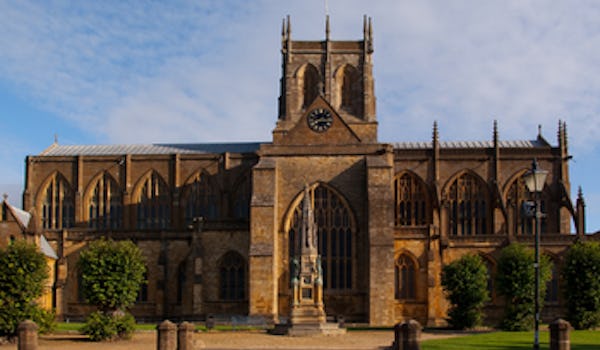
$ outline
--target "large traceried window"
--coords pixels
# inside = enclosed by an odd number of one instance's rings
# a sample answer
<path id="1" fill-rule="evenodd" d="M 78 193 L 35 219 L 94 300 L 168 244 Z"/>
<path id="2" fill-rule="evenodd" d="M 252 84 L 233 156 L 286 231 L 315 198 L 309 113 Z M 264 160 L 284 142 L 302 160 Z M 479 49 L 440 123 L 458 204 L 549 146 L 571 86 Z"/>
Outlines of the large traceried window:
<path id="1" fill-rule="evenodd" d="M 446 196 L 449 206 L 450 235 L 458 236 L 487 234 L 490 230 L 490 209 L 488 191 L 485 183 L 473 175 L 466 173 L 456 178 L 447 191 Z"/>
<path id="2" fill-rule="evenodd" d="M 122 217 L 123 213 L 122 204 L 122 197 L 120 189 L 113 177 L 106 173 L 97 180 L 88 203 L 88 224 L 90 228 L 97 229 L 117 229 L 122 227 Z"/>
<path id="3" fill-rule="evenodd" d="M 533 235 L 535 231 L 535 218 L 524 211 L 524 203 L 533 199 L 532 195 L 528 192 L 522 175 L 511 184 L 507 194 L 507 205 L 509 212 L 509 218 L 514 234 L 519 235 Z M 542 213 L 545 213 L 546 207 L 546 200 L 545 192 L 542 192 L 541 209 Z M 541 221 L 541 233 L 545 232 L 547 225 L 546 216 L 542 216 Z"/>
<path id="4" fill-rule="evenodd" d="M 219 218 L 217 189 L 212 185 L 208 174 L 202 172 L 198 172 L 189 183 L 185 185 L 184 194 L 185 222 L 188 226 L 193 222 L 194 218 L 202 217 L 206 220 L 213 220 Z"/>
<path id="5" fill-rule="evenodd" d="M 219 296 L 221 300 L 236 301 L 244 300 L 246 295 L 246 265 L 242 256 L 236 252 L 230 251 L 225 254 L 222 258 L 219 265 Z"/>
<path id="6" fill-rule="evenodd" d="M 73 190 L 68 182 L 62 175 L 57 173 L 49 181 L 43 193 L 42 208 L 42 227 L 45 229 L 59 229 L 72 227 L 75 221 L 74 200 Z"/>
<path id="7" fill-rule="evenodd" d="M 159 174 L 153 171 L 152 173 L 145 177 L 142 183 L 137 202 L 137 229 L 164 229 L 168 228 L 170 224 L 171 206 L 171 200 L 169 187 Z"/>
<path id="8" fill-rule="evenodd" d="M 353 216 L 350 209 L 339 195 L 325 185 L 319 185 L 310 191 L 313 204 L 314 215 L 318 232 L 318 249 L 322 259 L 323 285 L 326 290 L 347 290 L 352 288 L 353 278 L 353 234 L 355 233 Z M 289 257 L 299 254 L 299 230 L 302 218 L 301 202 L 294 210 L 289 232 Z"/>
<path id="9" fill-rule="evenodd" d="M 400 300 L 411 300 L 416 299 L 416 266 L 414 261 L 408 255 L 404 254 L 399 256 L 395 263 L 395 299 Z"/>
<path id="10" fill-rule="evenodd" d="M 395 226 L 419 226 L 427 224 L 427 195 L 423 182 L 411 174 L 406 173 L 401 176 L 396 178 L 394 182 L 395 196 Z"/>

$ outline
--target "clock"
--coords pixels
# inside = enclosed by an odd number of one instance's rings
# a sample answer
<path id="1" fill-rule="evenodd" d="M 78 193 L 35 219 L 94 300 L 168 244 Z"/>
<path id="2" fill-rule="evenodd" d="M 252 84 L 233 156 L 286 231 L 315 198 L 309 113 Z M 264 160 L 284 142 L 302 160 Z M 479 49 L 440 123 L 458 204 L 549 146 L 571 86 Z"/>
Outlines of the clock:
<path id="1" fill-rule="evenodd" d="M 333 119 L 330 111 L 326 109 L 320 108 L 312 110 L 309 114 L 307 118 L 308 125 L 313 131 L 318 132 L 323 132 L 327 130 L 331 126 Z"/>

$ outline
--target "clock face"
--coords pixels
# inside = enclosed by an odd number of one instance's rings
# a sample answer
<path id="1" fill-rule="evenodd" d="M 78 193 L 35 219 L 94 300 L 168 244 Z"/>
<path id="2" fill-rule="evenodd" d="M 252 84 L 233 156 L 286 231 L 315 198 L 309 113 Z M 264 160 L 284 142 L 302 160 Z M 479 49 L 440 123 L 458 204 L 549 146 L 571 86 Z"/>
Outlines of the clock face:
<path id="1" fill-rule="evenodd" d="M 328 109 L 318 108 L 311 111 L 307 118 L 308 126 L 314 131 L 319 132 L 323 132 L 327 130 L 331 125 L 333 121 L 332 115 Z"/>

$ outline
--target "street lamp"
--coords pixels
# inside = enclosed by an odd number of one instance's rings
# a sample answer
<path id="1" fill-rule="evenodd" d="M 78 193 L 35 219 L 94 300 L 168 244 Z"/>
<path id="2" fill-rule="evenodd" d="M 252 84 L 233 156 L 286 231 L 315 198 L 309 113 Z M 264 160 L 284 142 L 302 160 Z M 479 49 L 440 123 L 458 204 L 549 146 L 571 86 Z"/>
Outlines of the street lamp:
<path id="1" fill-rule="evenodd" d="M 524 181 L 526 186 L 530 193 L 534 194 L 535 204 L 535 261 L 534 265 L 535 271 L 535 286 L 534 290 L 535 306 L 534 340 L 533 350 L 539 350 L 539 330 L 540 312 L 539 308 L 540 280 L 540 242 L 541 220 L 542 216 L 541 209 L 541 193 L 544 187 L 548 171 L 543 170 L 538 168 L 537 160 L 534 158 L 532 165 L 531 171 L 524 175 Z"/>

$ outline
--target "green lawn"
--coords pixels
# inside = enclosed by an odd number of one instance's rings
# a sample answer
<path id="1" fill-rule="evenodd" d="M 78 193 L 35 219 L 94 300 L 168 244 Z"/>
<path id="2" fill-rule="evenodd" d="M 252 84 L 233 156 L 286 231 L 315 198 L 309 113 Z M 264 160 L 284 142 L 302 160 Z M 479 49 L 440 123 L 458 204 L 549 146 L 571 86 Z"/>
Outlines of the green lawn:
<path id="1" fill-rule="evenodd" d="M 533 344 L 533 332 L 494 332 L 490 333 L 486 333 L 446 339 L 422 341 L 422 350 L 454 350 L 486 349 L 493 350 L 504 350 L 531 349 Z M 571 331 L 571 350 L 596 350 L 600 349 L 600 331 Z M 543 330 L 540 334 L 540 350 L 549 349 L 549 332 Z"/>

